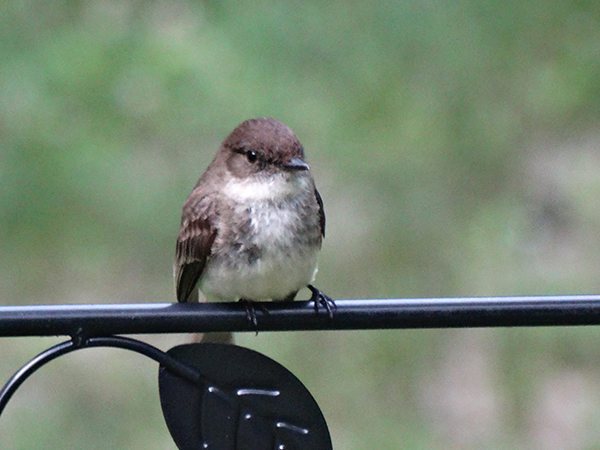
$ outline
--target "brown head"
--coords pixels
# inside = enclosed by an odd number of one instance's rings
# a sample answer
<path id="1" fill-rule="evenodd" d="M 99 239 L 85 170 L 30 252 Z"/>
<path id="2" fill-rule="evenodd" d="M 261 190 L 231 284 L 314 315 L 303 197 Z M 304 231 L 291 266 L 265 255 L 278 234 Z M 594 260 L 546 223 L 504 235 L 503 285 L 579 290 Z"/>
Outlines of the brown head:
<path id="1" fill-rule="evenodd" d="M 272 118 L 256 118 L 245 121 L 234 130 L 223 142 L 216 158 L 223 158 L 228 169 L 234 176 L 242 178 L 260 173 L 269 174 L 281 172 L 292 172 L 308 170 L 308 166 L 304 161 L 304 153 L 302 145 L 291 128 Z"/>

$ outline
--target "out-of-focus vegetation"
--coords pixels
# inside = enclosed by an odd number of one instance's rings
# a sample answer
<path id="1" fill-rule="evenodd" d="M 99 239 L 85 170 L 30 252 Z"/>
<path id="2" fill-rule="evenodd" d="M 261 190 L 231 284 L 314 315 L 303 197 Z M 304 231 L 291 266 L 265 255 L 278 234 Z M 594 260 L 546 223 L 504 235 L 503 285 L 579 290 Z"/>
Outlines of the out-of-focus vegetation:
<path id="1" fill-rule="evenodd" d="M 328 227 L 317 285 L 334 298 L 358 298 L 595 293 L 600 289 L 600 2 L 459 0 L 455 1 L 272 2 L 100 1 L 13 1 L 0 4 L 0 303 L 18 304 L 174 301 L 171 267 L 182 202 L 230 129 L 251 116 L 272 116 L 292 126 L 303 143 L 327 208 Z M 393 449 L 597 449 L 600 421 L 600 330 L 593 328 L 535 329 L 282 333 L 239 336 L 238 342 L 272 356 L 296 373 L 318 400 L 329 422 L 336 450 Z M 155 363 L 119 350 L 89 350 L 54 361 L 25 383 L 0 419 L 0 448 L 174 449 L 159 409 Z M 0 377 L 6 379 L 32 356 L 58 340 L 25 338 L 0 341 Z M 148 340 L 165 349 L 188 340 L 187 336 L 157 336 Z"/>

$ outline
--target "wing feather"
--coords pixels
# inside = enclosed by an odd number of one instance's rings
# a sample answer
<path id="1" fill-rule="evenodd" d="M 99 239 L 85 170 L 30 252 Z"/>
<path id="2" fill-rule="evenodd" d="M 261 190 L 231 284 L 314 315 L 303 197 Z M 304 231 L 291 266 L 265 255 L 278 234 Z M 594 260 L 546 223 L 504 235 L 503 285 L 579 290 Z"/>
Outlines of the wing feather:
<path id="1" fill-rule="evenodd" d="M 324 210 L 324 207 L 322 199 L 317 189 L 315 187 L 315 194 L 317 202 L 319 206 L 319 217 L 322 237 L 325 237 L 325 228 L 326 222 Z"/>
<path id="2" fill-rule="evenodd" d="M 176 246 L 176 257 L 174 267 L 177 298 L 179 302 L 185 302 L 194 301 L 195 297 L 196 287 L 206 265 L 207 260 L 211 253 L 211 249 L 217 234 L 217 230 L 214 226 L 216 212 L 214 207 L 215 203 L 210 201 L 208 195 L 201 196 L 199 192 L 193 191 L 184 204 L 181 227 Z"/>

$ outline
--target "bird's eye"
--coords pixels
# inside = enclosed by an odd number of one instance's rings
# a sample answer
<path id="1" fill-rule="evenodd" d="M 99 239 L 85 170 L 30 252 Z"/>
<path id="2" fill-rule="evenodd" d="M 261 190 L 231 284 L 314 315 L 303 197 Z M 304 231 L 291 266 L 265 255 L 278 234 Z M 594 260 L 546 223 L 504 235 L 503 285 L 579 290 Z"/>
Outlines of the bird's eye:
<path id="1" fill-rule="evenodd" d="M 257 159 L 257 155 L 256 152 L 249 150 L 246 153 L 247 158 L 250 163 L 254 163 Z"/>

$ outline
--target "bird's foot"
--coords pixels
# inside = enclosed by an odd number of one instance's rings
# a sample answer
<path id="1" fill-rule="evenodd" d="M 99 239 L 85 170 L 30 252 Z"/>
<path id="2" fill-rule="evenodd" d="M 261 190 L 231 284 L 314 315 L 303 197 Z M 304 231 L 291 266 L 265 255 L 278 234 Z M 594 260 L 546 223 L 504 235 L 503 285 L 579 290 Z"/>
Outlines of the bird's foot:
<path id="1" fill-rule="evenodd" d="M 264 305 L 260 302 L 255 301 L 246 299 L 240 299 L 239 302 L 243 304 L 246 312 L 246 316 L 248 321 L 252 326 L 258 335 L 258 323 L 256 311 L 256 307 L 261 310 L 264 314 L 268 314 L 268 311 Z"/>
<path id="2" fill-rule="evenodd" d="M 333 299 L 332 299 L 313 286 L 308 284 L 307 288 L 311 291 L 312 295 L 309 301 L 313 301 L 315 309 L 318 313 L 319 305 L 323 306 L 331 320 L 333 317 L 333 312 L 337 307 Z"/>

